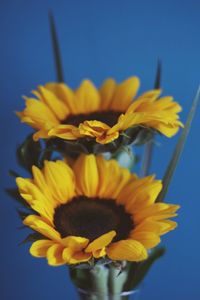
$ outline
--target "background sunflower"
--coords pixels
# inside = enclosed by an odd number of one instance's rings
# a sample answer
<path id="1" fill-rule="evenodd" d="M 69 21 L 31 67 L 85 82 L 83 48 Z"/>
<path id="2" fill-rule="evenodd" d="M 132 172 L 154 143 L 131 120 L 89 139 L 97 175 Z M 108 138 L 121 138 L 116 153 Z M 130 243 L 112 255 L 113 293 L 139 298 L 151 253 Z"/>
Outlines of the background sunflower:
<path id="1" fill-rule="evenodd" d="M 37 98 L 31 98 L 25 97 L 26 107 L 22 112 L 17 112 L 17 114 L 22 121 L 33 127 L 36 131 L 32 137 L 36 141 L 41 138 L 47 139 L 52 138 L 53 143 L 58 142 L 58 138 L 75 145 L 80 144 L 86 147 L 86 152 L 99 152 L 119 147 L 119 146 L 134 143 L 142 143 L 149 137 L 151 132 L 156 131 L 170 137 L 176 134 L 179 128 L 183 126 L 179 119 L 178 113 L 181 111 L 181 106 L 173 100 L 173 97 L 169 96 L 160 98 L 161 90 L 154 90 L 147 92 L 136 98 L 136 96 L 139 86 L 139 79 L 136 77 L 131 77 L 118 85 L 114 79 L 106 79 L 99 91 L 90 80 L 84 80 L 78 88 L 74 91 L 68 86 L 63 83 L 50 83 L 43 86 L 39 86 L 37 90 L 32 92 Z M 108 144 L 108 147 L 103 146 Z"/>

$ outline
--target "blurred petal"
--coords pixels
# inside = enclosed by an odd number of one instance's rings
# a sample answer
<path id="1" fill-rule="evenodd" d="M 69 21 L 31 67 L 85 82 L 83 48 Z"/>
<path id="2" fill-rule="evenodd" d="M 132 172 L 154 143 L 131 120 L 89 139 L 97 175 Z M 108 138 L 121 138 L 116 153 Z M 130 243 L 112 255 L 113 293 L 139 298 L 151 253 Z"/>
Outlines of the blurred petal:
<path id="1" fill-rule="evenodd" d="M 73 91 L 70 87 L 63 83 L 49 83 L 45 85 L 45 88 L 49 90 L 57 96 L 61 101 L 65 103 L 65 104 L 68 108 L 69 113 L 73 113 L 72 114 L 76 113 L 77 109 L 76 108 L 76 100 L 75 95 Z"/>
<path id="2" fill-rule="evenodd" d="M 53 137 L 53 136 L 68 140 L 75 140 L 81 136 L 79 132 L 78 128 L 72 125 L 60 125 L 56 126 L 48 131 L 48 137 Z"/>
<path id="3" fill-rule="evenodd" d="M 156 246 L 160 243 L 160 239 L 158 235 L 152 232 L 144 232 L 137 231 L 139 232 L 134 232 L 129 236 L 134 240 L 136 240 L 142 244 L 146 249 L 150 249 Z"/>
<path id="4" fill-rule="evenodd" d="M 25 179 L 17 176 L 16 181 L 17 185 L 19 189 L 20 194 L 32 208 L 34 210 L 47 219 L 51 222 L 53 217 L 54 209 L 53 203 L 46 197 L 45 196 L 41 191 L 30 179 Z"/>
<path id="5" fill-rule="evenodd" d="M 38 89 L 42 97 L 42 101 L 47 105 L 52 112 L 54 114 L 55 114 L 58 119 L 61 120 L 65 119 L 66 117 L 69 113 L 69 111 L 66 105 L 52 92 L 46 88 L 42 86 L 39 86 Z"/>
<path id="6" fill-rule="evenodd" d="M 86 238 L 74 236 L 69 236 L 64 238 L 63 238 L 61 242 L 64 245 L 62 246 L 68 247 L 74 250 L 79 251 L 86 247 L 89 242 L 90 241 Z"/>
<path id="7" fill-rule="evenodd" d="M 48 240 L 38 240 L 36 241 L 31 245 L 30 250 L 31 255 L 35 257 L 46 257 L 47 252 L 50 246 L 51 247 L 54 243 L 55 242 Z"/>
<path id="8" fill-rule="evenodd" d="M 51 240 L 60 242 L 60 235 L 55 229 L 45 222 L 45 221 L 42 217 L 35 215 L 29 215 L 28 218 L 27 216 L 23 222 L 24 225 L 28 226 L 34 230 L 40 233 Z"/>
<path id="9" fill-rule="evenodd" d="M 113 98 L 117 85 L 114 79 L 110 78 L 106 80 L 105 80 L 102 85 L 99 92 L 100 92 L 101 98 L 101 109 L 103 110 L 107 110 L 111 109 L 111 105 Z"/>
<path id="10" fill-rule="evenodd" d="M 66 263 L 62 256 L 63 252 L 63 248 L 62 246 L 58 244 L 55 244 L 53 245 L 49 248 L 47 252 L 47 256 L 48 264 L 52 266 L 58 266 L 62 265 Z"/>
<path id="11" fill-rule="evenodd" d="M 129 106 L 131 102 L 137 93 L 140 84 L 139 79 L 138 77 L 129 77 L 131 78 L 127 79 L 117 86 L 114 97 L 113 98 L 112 105 L 112 109 L 123 112 L 127 111 L 126 110 Z"/>
<path id="12" fill-rule="evenodd" d="M 75 113 L 88 113 L 99 109 L 100 103 L 100 96 L 97 89 L 96 88 L 90 80 L 83 80 L 80 86 L 76 91 L 75 93 L 77 100 L 77 104 L 76 109 L 77 107 L 77 112 Z"/>
<path id="13" fill-rule="evenodd" d="M 107 252 L 108 257 L 113 260 L 118 260 L 137 261 L 141 261 L 146 259 L 148 255 L 147 256 L 147 252 L 143 245 L 137 241 L 129 239 L 127 240 L 122 240 L 118 242 L 112 244 L 108 247 L 106 252 Z"/>

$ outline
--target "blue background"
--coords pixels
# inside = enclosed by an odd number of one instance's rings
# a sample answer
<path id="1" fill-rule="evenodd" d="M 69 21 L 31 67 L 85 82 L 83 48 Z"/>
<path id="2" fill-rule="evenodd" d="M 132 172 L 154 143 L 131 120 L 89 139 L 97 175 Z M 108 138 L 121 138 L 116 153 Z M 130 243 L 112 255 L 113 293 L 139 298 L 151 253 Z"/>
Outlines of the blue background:
<path id="1" fill-rule="evenodd" d="M 0 93 L 1 99 L 1 163 L 0 174 L 1 172 L 0 229 L 1 242 L 0 251 L 0 300 L 25 299 L 34 300 L 53 299 L 76 299 L 76 294 L 68 278 L 66 267 L 50 268 L 45 261 L 33 258 L 29 255 L 27 246 L 18 247 L 18 243 L 25 237 L 26 233 L 17 229 L 21 225 L 15 210 L 16 204 L 4 194 L 3 188 L 14 185 L 14 180 L 8 176 L 8 168 L 18 169 L 15 157 L 16 144 L 22 142 L 31 129 L 21 124 L 12 111 L 23 109 L 22 95 L 26 95 L 39 84 L 55 80 L 55 74 L 47 14 L 49 8 L 53 9 L 59 31 L 66 82 L 75 88 L 84 77 L 92 78 L 98 86 L 105 77 L 112 76 L 120 81 L 134 74 L 141 78 L 141 91 L 149 89 L 153 86 L 156 62 L 158 57 L 163 61 L 163 88 L 165 94 L 172 94 L 183 106 L 182 121 L 185 119 L 200 80 L 200 1 L 135 1 L 127 0 L 121 1 L 107 0 L 35 1 L 17 0 L 19 1 L 0 1 L 0 12 L 1 44 L 0 51 L 1 81 Z M 142 299 L 152 300 L 187 299 L 200 300 L 199 278 L 200 274 L 200 227 L 199 174 L 200 162 L 199 158 L 200 148 L 200 113 L 198 109 L 188 141 L 166 200 L 181 204 L 178 229 L 163 238 L 168 250 L 164 258 L 155 264 L 145 281 L 143 286 Z M 170 140 L 163 138 L 160 146 L 156 147 L 152 171 L 161 177 L 176 143 L 177 137 Z"/>

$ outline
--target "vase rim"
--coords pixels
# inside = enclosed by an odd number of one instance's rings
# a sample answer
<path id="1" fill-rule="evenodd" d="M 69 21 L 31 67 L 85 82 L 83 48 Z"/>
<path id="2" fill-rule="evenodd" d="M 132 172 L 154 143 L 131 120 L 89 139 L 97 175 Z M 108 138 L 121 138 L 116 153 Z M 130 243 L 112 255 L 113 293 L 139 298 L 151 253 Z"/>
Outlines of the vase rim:
<path id="1" fill-rule="evenodd" d="M 117 294 L 113 294 L 113 296 L 118 296 L 116 295 L 123 296 L 127 296 L 137 294 L 139 293 L 139 289 L 135 289 L 128 291 L 124 291 L 118 294 L 117 292 Z M 100 293 L 89 290 L 85 290 L 80 288 L 78 288 L 78 291 L 81 293 L 87 295 L 92 294 L 96 295 L 103 294 L 105 293 Z"/>

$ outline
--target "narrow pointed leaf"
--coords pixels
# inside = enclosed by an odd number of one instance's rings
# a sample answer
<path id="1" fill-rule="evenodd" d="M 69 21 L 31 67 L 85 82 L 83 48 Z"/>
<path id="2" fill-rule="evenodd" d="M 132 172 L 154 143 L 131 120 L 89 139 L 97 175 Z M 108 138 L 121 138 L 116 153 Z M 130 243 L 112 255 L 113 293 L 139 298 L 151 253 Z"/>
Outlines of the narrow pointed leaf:
<path id="1" fill-rule="evenodd" d="M 57 81 L 60 82 L 64 82 L 64 78 L 62 65 L 61 58 L 60 49 L 58 40 L 58 36 L 57 35 L 55 23 L 53 15 L 50 11 L 49 13 L 49 17 L 50 29 L 52 42 L 54 58 L 55 62 L 56 71 L 57 77 Z"/>
<path id="2" fill-rule="evenodd" d="M 15 171 L 10 169 L 8 172 L 10 176 L 15 177 L 13 178 L 19 177 L 19 174 Z"/>
<path id="3" fill-rule="evenodd" d="M 23 245 L 29 242 L 32 242 L 43 239 L 46 239 L 46 237 L 45 237 L 39 233 L 38 232 L 34 232 L 30 234 L 24 239 L 24 240 L 19 243 L 19 246 Z"/>
<path id="4" fill-rule="evenodd" d="M 158 197 L 156 201 L 157 202 L 163 202 L 167 193 L 169 186 L 177 166 L 179 160 L 181 155 L 186 141 L 190 130 L 192 121 L 199 101 L 200 91 L 200 85 L 192 104 L 191 109 L 188 115 L 185 125 L 184 129 L 183 129 L 175 149 L 164 176 L 163 181 L 163 188 Z"/>
<path id="5" fill-rule="evenodd" d="M 155 79 L 154 86 L 155 89 L 159 89 L 161 86 L 161 79 L 162 65 L 160 60 L 158 60 L 157 65 L 156 75 Z"/>
<path id="6" fill-rule="evenodd" d="M 29 209 L 30 207 L 27 203 L 21 196 L 18 189 L 16 188 L 6 188 L 5 191 L 9 196 L 15 200 L 24 207 Z"/>
<path id="7" fill-rule="evenodd" d="M 28 215 L 29 217 L 30 213 L 31 212 L 26 212 L 23 210 L 17 209 L 17 211 L 18 215 L 22 222 Z"/>
<path id="8" fill-rule="evenodd" d="M 91 267 L 88 268 L 89 264 L 80 264 L 80 265 L 69 267 L 69 274 L 71 279 L 75 286 L 79 287 L 77 288 L 83 288 L 81 289 L 87 290 L 91 289 L 91 284 L 89 279 L 90 277 L 90 271 Z"/>
<path id="9" fill-rule="evenodd" d="M 148 175 L 150 170 L 153 153 L 154 137 L 154 135 L 152 135 L 151 139 L 145 146 L 144 152 L 144 156 L 141 170 L 141 174 L 142 176 L 146 176 Z M 158 60 L 157 67 L 156 75 L 155 79 L 154 86 L 155 89 L 159 89 L 161 84 L 161 70 L 162 72 L 161 64 L 160 60 Z"/>

